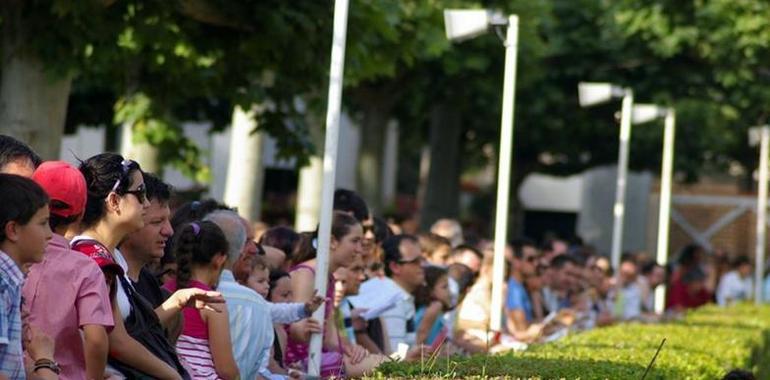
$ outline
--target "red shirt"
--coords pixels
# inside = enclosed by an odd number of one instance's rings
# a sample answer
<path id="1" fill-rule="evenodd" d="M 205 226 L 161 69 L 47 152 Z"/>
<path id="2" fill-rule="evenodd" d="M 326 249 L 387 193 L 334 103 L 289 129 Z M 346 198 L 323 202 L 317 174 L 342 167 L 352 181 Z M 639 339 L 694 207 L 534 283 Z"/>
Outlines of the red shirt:
<path id="1" fill-rule="evenodd" d="M 711 293 L 704 288 L 700 289 L 697 293 L 691 294 L 688 290 L 688 286 L 682 282 L 680 278 L 672 283 L 671 287 L 668 293 L 666 307 L 667 309 L 680 308 L 689 309 L 701 306 L 710 302 L 712 297 Z"/>

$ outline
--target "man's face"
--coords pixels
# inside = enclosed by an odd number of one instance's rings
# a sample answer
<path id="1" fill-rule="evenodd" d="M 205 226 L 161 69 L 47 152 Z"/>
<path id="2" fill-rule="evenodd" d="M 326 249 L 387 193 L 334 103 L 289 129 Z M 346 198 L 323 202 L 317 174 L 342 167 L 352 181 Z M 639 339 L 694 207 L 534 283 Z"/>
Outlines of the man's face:
<path id="1" fill-rule="evenodd" d="M 522 248 L 523 254 L 521 259 L 517 259 L 516 262 L 519 266 L 519 270 L 521 274 L 527 277 L 532 276 L 536 274 L 536 266 L 538 259 L 538 255 L 537 251 L 534 247 L 526 246 Z"/>
<path id="2" fill-rule="evenodd" d="M 750 276 L 752 268 L 751 264 L 743 264 L 738 267 L 738 271 L 741 276 L 745 278 Z"/>
<path id="3" fill-rule="evenodd" d="M 409 291 L 412 292 L 424 283 L 424 271 L 422 267 L 422 257 L 419 245 L 415 242 L 407 240 L 403 240 L 400 244 L 399 248 L 401 255 L 401 260 L 396 263 L 389 263 L 393 272 L 393 278 L 397 277 L 402 283 L 410 287 Z"/>
<path id="4" fill-rule="evenodd" d="M 621 263 L 619 272 L 622 285 L 627 285 L 636 281 L 637 277 L 637 265 L 630 261 L 626 261 Z"/>
<path id="5" fill-rule="evenodd" d="M 578 279 L 577 268 L 574 264 L 568 262 L 560 269 L 554 269 L 555 276 L 553 285 L 556 289 L 564 291 L 571 289 Z"/>
<path id="6" fill-rule="evenodd" d="M 164 250 L 168 241 L 174 232 L 170 222 L 170 209 L 167 202 L 161 202 L 157 200 L 152 200 L 144 216 L 144 227 L 126 237 L 126 240 L 120 245 L 127 254 L 133 255 L 146 263 L 158 260 L 164 255 Z"/>
<path id="7" fill-rule="evenodd" d="M 367 257 L 365 257 L 365 261 L 367 261 L 368 257 L 372 255 L 375 247 L 375 243 L 374 224 L 373 218 L 370 216 L 369 218 L 362 222 L 363 234 L 363 250 L 362 254 Z"/>
<path id="8" fill-rule="evenodd" d="M 9 174 L 13 174 L 29 178 L 31 178 L 34 172 L 35 168 L 34 163 L 28 158 L 24 157 L 20 157 L 11 161 L 5 165 L 0 169 L 0 173 Z"/>

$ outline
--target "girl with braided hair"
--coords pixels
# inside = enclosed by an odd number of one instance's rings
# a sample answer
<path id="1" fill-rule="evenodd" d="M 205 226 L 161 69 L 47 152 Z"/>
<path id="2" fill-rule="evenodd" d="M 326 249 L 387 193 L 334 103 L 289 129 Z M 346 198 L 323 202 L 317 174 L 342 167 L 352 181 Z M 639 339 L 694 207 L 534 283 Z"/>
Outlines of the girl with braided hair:
<path id="1" fill-rule="evenodd" d="M 181 359 L 186 362 L 193 379 L 227 380 L 239 378 L 240 374 L 233 355 L 227 311 L 200 310 L 189 307 L 183 310 L 184 326 L 176 345 L 177 351 Z M 221 229 L 214 222 L 205 221 L 190 223 L 184 226 L 174 239 L 173 251 L 177 264 L 177 277 L 163 286 L 171 291 L 193 288 L 210 291 L 216 288 L 222 271 L 227 260 L 228 243 Z"/>

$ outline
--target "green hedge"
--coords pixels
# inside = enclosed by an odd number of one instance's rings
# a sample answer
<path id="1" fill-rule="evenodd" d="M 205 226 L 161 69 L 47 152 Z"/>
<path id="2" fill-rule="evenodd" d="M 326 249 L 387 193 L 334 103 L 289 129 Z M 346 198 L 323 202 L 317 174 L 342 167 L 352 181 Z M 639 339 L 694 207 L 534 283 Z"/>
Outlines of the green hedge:
<path id="1" fill-rule="evenodd" d="M 438 359 L 431 367 L 428 363 L 385 363 L 378 368 L 375 378 L 475 378 L 499 377 L 517 379 L 640 379 L 663 338 L 668 339 L 646 379 L 720 379 L 729 370 L 737 368 L 752 370 L 759 379 L 770 379 L 770 307 L 758 307 L 746 304 L 727 308 L 709 306 L 690 313 L 681 321 L 658 324 L 623 324 L 572 335 L 558 342 L 530 347 L 528 351 L 494 355 L 481 355 L 465 358 Z"/>

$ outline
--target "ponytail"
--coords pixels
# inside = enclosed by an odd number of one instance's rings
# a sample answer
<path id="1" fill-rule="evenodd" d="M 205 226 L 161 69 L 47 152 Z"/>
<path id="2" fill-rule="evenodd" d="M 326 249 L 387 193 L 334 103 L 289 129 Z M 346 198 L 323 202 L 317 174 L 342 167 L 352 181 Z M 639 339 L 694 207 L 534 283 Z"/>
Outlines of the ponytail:
<path id="1" fill-rule="evenodd" d="M 226 255 L 228 250 L 228 245 L 224 235 L 220 228 L 214 223 L 206 221 L 207 222 L 193 222 L 184 226 L 181 231 L 175 238 L 173 249 L 177 264 L 177 276 L 176 281 L 178 289 L 188 288 L 192 275 L 192 268 L 195 266 L 205 266 L 210 265 L 214 257 L 218 255 Z"/>

